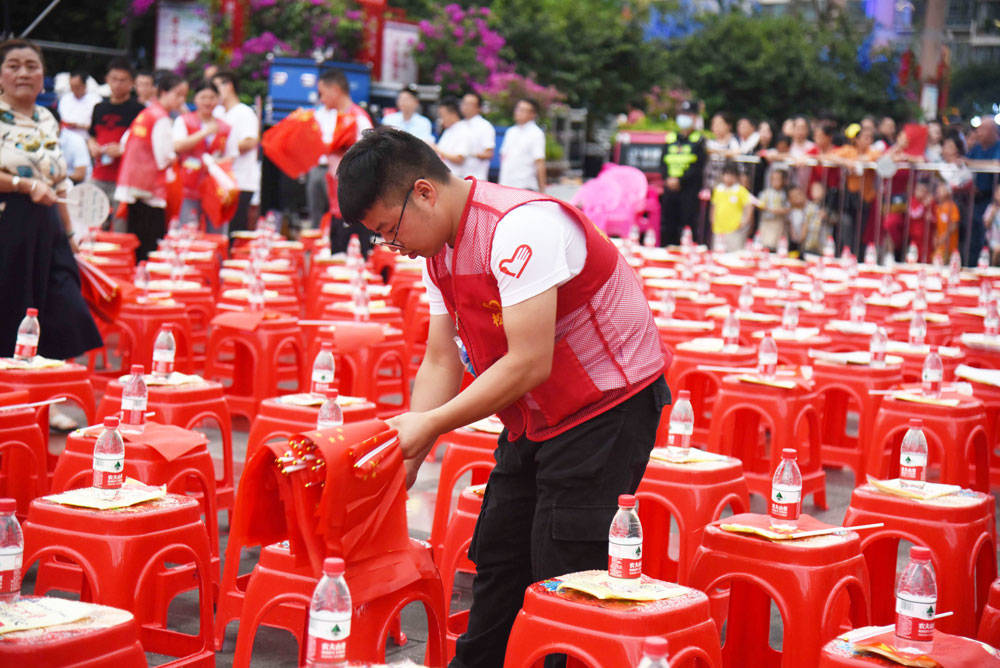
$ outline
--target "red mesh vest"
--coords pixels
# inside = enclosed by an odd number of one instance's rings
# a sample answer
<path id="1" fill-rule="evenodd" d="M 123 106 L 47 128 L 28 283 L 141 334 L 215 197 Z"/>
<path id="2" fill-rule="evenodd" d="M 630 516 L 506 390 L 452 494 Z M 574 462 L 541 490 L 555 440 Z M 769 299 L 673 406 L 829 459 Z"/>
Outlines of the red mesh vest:
<path id="1" fill-rule="evenodd" d="M 199 187 L 205 171 L 201 158 L 203 154 L 220 154 L 224 151 L 230 130 L 230 126 L 220 119 L 216 119 L 218 129 L 212 141 L 203 140 L 191 149 L 177 154 L 177 164 L 179 168 L 179 174 L 183 185 L 185 198 L 200 199 Z M 190 112 L 181 116 L 189 136 L 199 132 L 202 128 L 203 124 L 196 112 Z"/>
<path id="2" fill-rule="evenodd" d="M 534 192 L 507 188 L 474 179 L 449 263 L 444 249 L 427 261 L 429 275 L 441 292 L 476 372 L 481 373 L 507 352 L 499 289 L 489 266 L 496 224 L 514 208 L 531 202 L 554 201 L 584 230 L 588 254 L 581 273 L 558 288 L 554 352 L 550 377 L 498 414 L 513 440 L 525 435 L 532 441 L 542 441 L 559 434 L 620 403 L 654 381 L 669 364 L 669 354 L 662 349 L 654 319 L 635 274 L 611 242 L 577 209 Z"/>
<path id="3" fill-rule="evenodd" d="M 125 147 L 119 172 L 118 184 L 148 192 L 154 197 L 165 200 L 167 196 L 166 181 L 166 172 L 157 168 L 152 142 L 152 132 L 155 125 L 159 120 L 168 116 L 166 111 L 157 101 L 152 101 L 147 108 L 138 115 L 129 128 L 129 137 Z"/>

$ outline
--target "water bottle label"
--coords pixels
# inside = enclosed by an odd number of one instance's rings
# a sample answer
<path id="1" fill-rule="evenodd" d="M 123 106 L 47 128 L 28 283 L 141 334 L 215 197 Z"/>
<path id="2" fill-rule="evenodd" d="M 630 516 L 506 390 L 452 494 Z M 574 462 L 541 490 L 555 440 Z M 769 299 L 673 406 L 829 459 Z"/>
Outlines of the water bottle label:
<path id="1" fill-rule="evenodd" d="M 922 381 L 929 383 L 938 383 L 942 382 L 943 376 L 943 371 L 939 369 L 935 370 L 925 368 L 922 372 Z"/>
<path id="2" fill-rule="evenodd" d="M 0 548 L 0 593 L 4 594 L 16 592 L 20 591 L 23 550 L 20 546 L 9 546 Z"/>
<path id="3" fill-rule="evenodd" d="M 920 597 L 901 594 L 897 594 L 896 601 L 896 635 L 904 639 L 921 642 L 928 642 L 933 640 L 934 624 L 933 618 L 936 611 L 936 597 Z"/>
<path id="4" fill-rule="evenodd" d="M 772 485 L 771 500 L 769 506 L 769 512 L 770 516 L 775 518 L 793 520 L 799 517 L 801 510 L 801 488 L 778 485 Z"/>
<path id="5" fill-rule="evenodd" d="M 339 613 L 327 611 L 311 611 L 309 617 L 307 652 L 307 660 L 319 662 L 332 661 L 342 661 L 346 659 L 346 644 L 350 633 L 351 619 L 351 613 Z"/>
<path id="6" fill-rule="evenodd" d="M 615 538 L 609 540 L 608 572 L 611 577 L 624 578 L 637 578 L 641 575 L 642 565 L 642 538 Z"/>
<path id="7" fill-rule="evenodd" d="M 14 358 L 33 358 L 37 353 L 38 337 L 34 335 L 22 334 L 18 334 L 16 340 Z"/>
<path id="8" fill-rule="evenodd" d="M 927 461 L 927 454 L 900 453 L 900 478 L 908 480 L 924 480 Z"/>
<path id="9" fill-rule="evenodd" d="M 761 354 L 758 359 L 759 364 L 763 366 L 777 366 L 778 358 L 776 354 Z"/>
<path id="10" fill-rule="evenodd" d="M 175 351 L 167 350 L 154 350 L 153 357 L 152 370 L 154 374 L 168 375 L 172 373 L 174 369 L 175 355 Z"/>
<path id="11" fill-rule="evenodd" d="M 124 456 L 110 457 L 95 454 L 93 458 L 93 486 L 100 489 L 117 489 L 122 487 L 124 480 Z"/>
<path id="12" fill-rule="evenodd" d="M 693 423 L 689 422 L 683 422 L 679 421 L 677 422 L 670 422 L 669 429 L 669 434 L 684 435 L 693 435 Z"/>

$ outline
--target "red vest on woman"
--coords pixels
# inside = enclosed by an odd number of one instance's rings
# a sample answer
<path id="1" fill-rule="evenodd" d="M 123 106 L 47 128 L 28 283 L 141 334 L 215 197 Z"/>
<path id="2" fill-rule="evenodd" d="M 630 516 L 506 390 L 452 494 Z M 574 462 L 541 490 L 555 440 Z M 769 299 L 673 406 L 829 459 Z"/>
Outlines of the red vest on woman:
<path id="1" fill-rule="evenodd" d="M 540 194 L 474 180 L 450 258 L 446 248 L 427 261 L 429 275 L 440 291 L 478 375 L 508 352 L 498 285 L 490 270 L 491 249 L 497 224 L 510 210 L 531 202 L 556 201 L 585 232 L 587 255 L 582 271 L 557 289 L 555 343 L 550 377 L 498 414 L 513 441 L 523 435 L 536 442 L 551 438 L 611 408 L 655 381 L 669 364 L 669 353 L 663 350 L 653 317 L 635 274 L 617 249 L 578 209 Z"/>
<path id="2" fill-rule="evenodd" d="M 177 167 L 183 187 L 185 198 L 194 199 L 200 198 L 200 186 L 206 172 L 200 156 L 207 154 L 221 154 L 224 150 L 231 129 L 229 125 L 220 119 L 216 119 L 218 129 L 210 143 L 206 138 L 189 150 L 177 154 Z M 204 124 L 196 112 L 189 112 L 181 117 L 189 136 L 199 132 Z"/>
<path id="3" fill-rule="evenodd" d="M 118 178 L 118 184 L 151 193 L 152 197 L 167 200 L 166 170 L 157 168 L 152 142 L 152 131 L 158 121 L 168 117 L 168 113 L 155 99 L 138 115 L 129 128 L 129 137 L 124 150 Z"/>

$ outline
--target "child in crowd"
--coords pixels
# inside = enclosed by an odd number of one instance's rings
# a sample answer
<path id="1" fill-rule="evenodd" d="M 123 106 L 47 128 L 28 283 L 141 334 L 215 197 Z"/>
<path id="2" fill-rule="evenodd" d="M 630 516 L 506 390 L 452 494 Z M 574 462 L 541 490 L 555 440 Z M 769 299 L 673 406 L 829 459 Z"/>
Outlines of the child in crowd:
<path id="1" fill-rule="evenodd" d="M 755 198 L 745 187 L 738 183 L 739 169 L 733 162 L 727 162 L 722 171 L 722 182 L 715 186 L 711 196 L 712 214 L 712 231 L 717 241 L 725 251 L 737 251 L 743 247 L 749 227 Z"/>
<path id="2" fill-rule="evenodd" d="M 760 193 L 758 206 L 761 210 L 758 228 L 758 233 L 762 244 L 771 250 L 775 250 L 780 238 L 787 233 L 788 198 L 785 191 L 785 181 L 786 173 L 782 170 L 775 169 L 770 173 L 769 186 Z"/>
<path id="3" fill-rule="evenodd" d="M 800 242 L 800 246 L 803 253 L 807 252 L 818 254 L 822 252 L 822 247 L 825 240 L 830 234 L 830 227 L 827 221 L 828 213 L 824 206 L 826 194 L 826 189 L 823 183 L 819 181 L 815 181 L 809 187 L 809 200 L 802 209 L 803 215 L 803 236 Z M 799 198 L 796 194 L 795 201 L 799 203 Z"/>
<path id="4" fill-rule="evenodd" d="M 983 218 L 983 223 L 987 238 L 991 251 L 991 264 L 995 265 L 1000 264 L 1000 185 L 998 185 L 994 191 L 992 200 L 985 210 Z"/>
<path id="5" fill-rule="evenodd" d="M 913 193 L 909 203 L 909 239 L 907 248 L 909 243 L 915 244 L 918 250 L 919 261 L 926 262 L 932 249 L 928 247 L 928 241 L 934 237 L 931 228 L 933 221 L 933 199 L 930 189 L 926 183 L 918 181 L 914 186 Z"/>
<path id="6" fill-rule="evenodd" d="M 934 215 L 936 223 L 936 230 L 935 253 L 940 255 L 946 262 L 958 248 L 960 212 L 954 201 L 951 189 L 947 183 L 939 182 L 935 189 L 935 196 Z"/>

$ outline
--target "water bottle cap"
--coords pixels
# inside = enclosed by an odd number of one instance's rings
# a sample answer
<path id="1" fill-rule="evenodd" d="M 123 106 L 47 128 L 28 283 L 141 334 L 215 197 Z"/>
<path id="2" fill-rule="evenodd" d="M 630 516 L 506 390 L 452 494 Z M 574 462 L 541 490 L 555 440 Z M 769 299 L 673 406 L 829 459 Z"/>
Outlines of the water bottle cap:
<path id="1" fill-rule="evenodd" d="M 16 500 L 12 498 L 0 498 L 0 513 L 5 514 L 12 513 L 16 511 Z"/>
<path id="2" fill-rule="evenodd" d="M 332 342 L 325 341 L 321 343 L 321 351 L 331 351 L 333 350 L 333 346 Z"/>
<path id="3" fill-rule="evenodd" d="M 922 429 L 923 421 L 919 418 L 910 418 L 908 424 L 910 428 L 917 429 Z"/>
<path id="4" fill-rule="evenodd" d="M 120 421 L 117 416 L 106 416 L 103 421 L 103 427 L 110 429 L 114 429 L 118 428 Z"/>
<path id="5" fill-rule="evenodd" d="M 336 577 L 342 575 L 345 570 L 345 564 L 343 559 L 338 557 L 329 557 L 324 560 L 323 567 L 323 573 L 329 576 Z"/>
<path id="6" fill-rule="evenodd" d="M 657 659 L 666 657 L 668 649 L 668 643 L 667 638 L 652 636 L 644 639 L 642 649 L 644 655 L 652 659 Z"/>
<path id="7" fill-rule="evenodd" d="M 161 326 L 161 331 L 169 333 L 173 333 L 173 325 L 168 323 Z"/>
<path id="8" fill-rule="evenodd" d="M 623 494 L 618 497 L 618 506 L 625 508 L 634 508 L 636 505 L 636 497 L 633 495 L 627 494 Z"/>
<path id="9" fill-rule="evenodd" d="M 35 308 L 27 308 L 26 311 L 26 315 L 30 317 L 37 317 L 39 311 Z"/>
<path id="10" fill-rule="evenodd" d="M 938 346 L 936 345 L 931 345 L 930 348 L 930 352 L 933 353 L 938 353 Z"/>
<path id="11" fill-rule="evenodd" d="M 931 558 L 931 550 L 927 547 L 915 545 L 911 547 L 910 553 L 910 557 L 912 560 L 925 561 L 929 561 Z"/>
<path id="12" fill-rule="evenodd" d="M 688 390 L 680 390 L 678 393 L 678 399 L 683 400 L 690 400 L 690 391 Z"/>
<path id="13" fill-rule="evenodd" d="M 797 450 L 794 448 L 784 448 L 782 451 L 782 457 L 785 459 L 797 459 Z"/>
<path id="14" fill-rule="evenodd" d="M 144 366 L 141 364 L 133 364 L 130 368 L 130 373 L 134 375 L 144 375 Z"/>

